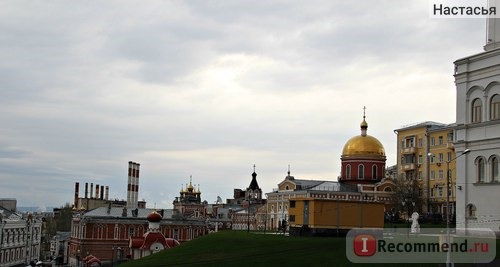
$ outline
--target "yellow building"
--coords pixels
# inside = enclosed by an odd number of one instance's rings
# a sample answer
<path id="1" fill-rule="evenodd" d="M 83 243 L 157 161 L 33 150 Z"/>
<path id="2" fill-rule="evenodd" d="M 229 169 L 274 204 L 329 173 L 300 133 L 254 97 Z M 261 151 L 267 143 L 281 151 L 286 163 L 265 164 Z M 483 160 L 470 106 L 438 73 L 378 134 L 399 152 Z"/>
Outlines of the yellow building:
<path id="1" fill-rule="evenodd" d="M 289 215 L 289 230 L 291 235 L 330 235 L 345 234 L 347 230 L 354 228 L 383 228 L 384 224 L 384 204 L 382 203 L 354 200 L 349 200 L 349 194 L 345 194 L 345 199 L 329 199 L 307 198 L 294 198 L 290 200 Z"/>
<path id="2" fill-rule="evenodd" d="M 455 156 L 455 152 L 453 146 L 453 127 L 449 125 L 433 122 L 426 122 L 408 126 L 395 130 L 398 142 L 397 156 L 398 162 L 397 164 L 398 178 L 407 179 L 418 179 L 421 190 L 420 195 L 422 198 L 424 206 L 416 208 L 421 212 L 437 213 L 446 214 L 446 205 L 447 167 L 449 168 L 450 176 L 450 210 L 454 215 L 455 197 L 455 161 L 451 161 Z"/>

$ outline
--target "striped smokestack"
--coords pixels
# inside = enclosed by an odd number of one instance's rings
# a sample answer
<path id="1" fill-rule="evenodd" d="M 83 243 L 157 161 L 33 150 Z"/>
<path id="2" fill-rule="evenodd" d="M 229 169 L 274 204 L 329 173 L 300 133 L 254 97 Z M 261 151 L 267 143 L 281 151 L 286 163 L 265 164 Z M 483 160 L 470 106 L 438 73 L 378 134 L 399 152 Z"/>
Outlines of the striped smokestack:
<path id="1" fill-rule="evenodd" d="M 109 200 L 109 186 L 106 186 L 105 189 L 105 200 Z"/>
<path id="2" fill-rule="evenodd" d="M 104 198 L 104 186 L 101 186 L 100 193 L 100 199 L 103 200 Z"/>
<path id="3" fill-rule="evenodd" d="M 127 208 L 129 209 L 133 209 L 137 208 L 138 204 L 138 199 L 139 177 L 139 170 L 140 164 L 130 161 L 129 160 L 128 176 L 127 197 Z"/>
<path id="4" fill-rule="evenodd" d="M 78 208 L 79 194 L 79 182 L 76 182 L 75 184 L 74 201 L 74 206 L 77 210 L 79 207 Z"/>
<path id="5" fill-rule="evenodd" d="M 97 199 L 99 199 L 99 188 L 100 188 L 98 183 L 97 185 L 96 183 L 95 197 Z"/>

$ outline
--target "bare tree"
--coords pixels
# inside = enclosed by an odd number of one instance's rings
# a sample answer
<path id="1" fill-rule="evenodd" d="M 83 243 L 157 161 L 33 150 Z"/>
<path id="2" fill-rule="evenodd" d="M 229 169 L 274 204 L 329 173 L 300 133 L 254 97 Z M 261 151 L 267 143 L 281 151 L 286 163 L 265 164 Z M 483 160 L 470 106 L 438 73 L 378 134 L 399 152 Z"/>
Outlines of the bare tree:
<path id="1" fill-rule="evenodd" d="M 421 213 L 422 209 L 423 200 L 422 191 L 418 181 L 414 179 L 399 178 L 394 180 L 395 185 L 393 199 L 393 207 L 395 208 L 395 212 L 399 212 L 401 214 L 406 214 L 403 218 L 408 219 L 414 211 Z"/>

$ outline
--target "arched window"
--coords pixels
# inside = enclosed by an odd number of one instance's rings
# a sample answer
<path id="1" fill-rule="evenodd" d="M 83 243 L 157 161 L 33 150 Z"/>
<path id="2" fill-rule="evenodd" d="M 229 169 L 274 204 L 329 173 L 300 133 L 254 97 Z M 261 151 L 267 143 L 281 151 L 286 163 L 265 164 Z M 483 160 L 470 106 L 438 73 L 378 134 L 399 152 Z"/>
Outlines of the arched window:
<path id="1" fill-rule="evenodd" d="M 351 177 L 351 166 L 352 165 L 348 164 L 346 166 L 346 179 L 350 179 Z"/>
<path id="2" fill-rule="evenodd" d="M 490 109 L 490 120 L 496 120 L 500 119 L 500 95 L 496 94 L 491 98 Z"/>
<path id="3" fill-rule="evenodd" d="M 485 163 L 483 158 L 479 158 L 476 160 L 476 164 L 477 172 L 476 170 L 477 176 L 477 181 L 480 182 L 484 182 L 485 176 Z"/>
<path id="4" fill-rule="evenodd" d="M 377 167 L 378 166 L 374 165 L 372 167 L 372 179 L 375 179 L 373 180 L 377 179 Z"/>
<path id="5" fill-rule="evenodd" d="M 476 208 L 474 204 L 468 204 L 466 207 L 466 217 L 469 218 L 475 218 L 476 216 Z"/>
<path id="6" fill-rule="evenodd" d="M 499 182 L 499 158 L 496 156 L 495 156 L 491 158 L 490 163 L 491 178 L 490 181 L 495 182 Z"/>
<path id="7" fill-rule="evenodd" d="M 472 113 L 471 122 L 473 123 L 477 123 L 482 121 L 482 101 L 478 98 L 477 98 L 473 100 L 472 105 L 472 110 L 471 115 Z"/>
<path id="8" fill-rule="evenodd" d="M 364 166 L 365 165 L 362 164 L 358 165 L 358 179 L 364 179 Z"/>

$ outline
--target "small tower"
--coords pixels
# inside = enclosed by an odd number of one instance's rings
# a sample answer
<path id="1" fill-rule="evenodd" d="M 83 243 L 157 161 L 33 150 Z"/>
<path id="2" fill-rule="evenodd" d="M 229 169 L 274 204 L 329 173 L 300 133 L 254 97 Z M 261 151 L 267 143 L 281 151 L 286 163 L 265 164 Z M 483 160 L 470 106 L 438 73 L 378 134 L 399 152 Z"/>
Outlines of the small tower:
<path id="1" fill-rule="evenodd" d="M 252 179 L 250 184 L 246 191 L 246 199 L 256 201 L 258 202 L 261 201 L 262 197 L 262 191 L 258 184 L 256 179 L 257 175 L 255 171 L 255 163 L 253 166 L 254 170 L 252 174 Z"/>

